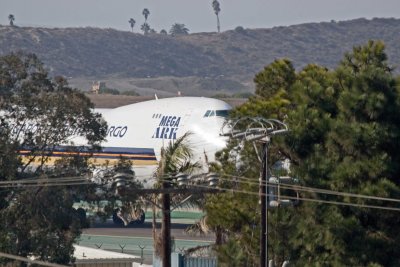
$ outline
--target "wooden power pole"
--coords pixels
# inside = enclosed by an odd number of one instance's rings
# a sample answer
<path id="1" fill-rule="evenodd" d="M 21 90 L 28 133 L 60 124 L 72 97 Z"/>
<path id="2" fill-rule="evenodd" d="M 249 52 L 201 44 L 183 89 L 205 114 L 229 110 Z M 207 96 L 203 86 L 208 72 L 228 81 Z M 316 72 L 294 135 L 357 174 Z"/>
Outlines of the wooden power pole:
<path id="1" fill-rule="evenodd" d="M 265 141 L 263 144 L 263 149 L 262 168 L 260 174 L 260 191 L 261 213 L 260 246 L 260 267 L 268 267 L 268 237 L 267 239 L 268 231 L 267 227 L 268 225 L 267 218 L 268 214 L 267 205 L 268 207 L 267 187 L 268 177 L 267 169 L 268 165 L 267 164 L 268 145 Z"/>
<path id="2" fill-rule="evenodd" d="M 252 118 L 250 117 L 245 117 L 228 121 L 224 126 L 222 130 L 222 135 L 251 142 L 259 141 L 263 144 L 262 165 L 261 163 L 262 168 L 260 172 L 260 179 L 259 194 L 261 205 L 261 215 L 260 246 L 260 267 L 268 267 L 268 210 L 268 196 L 267 198 L 268 190 L 268 164 L 267 160 L 268 156 L 268 147 L 271 137 L 280 134 L 286 133 L 288 130 L 287 124 L 275 119 L 267 119 L 259 117 Z M 247 125 L 246 129 L 242 129 L 243 125 Z"/>
<path id="3" fill-rule="evenodd" d="M 171 267 L 171 221 L 170 194 L 168 193 L 162 193 L 162 209 L 163 213 L 162 226 L 162 266 L 165 267 Z M 169 181 L 168 180 L 164 180 L 162 184 L 162 189 L 166 189 L 170 187 Z"/>

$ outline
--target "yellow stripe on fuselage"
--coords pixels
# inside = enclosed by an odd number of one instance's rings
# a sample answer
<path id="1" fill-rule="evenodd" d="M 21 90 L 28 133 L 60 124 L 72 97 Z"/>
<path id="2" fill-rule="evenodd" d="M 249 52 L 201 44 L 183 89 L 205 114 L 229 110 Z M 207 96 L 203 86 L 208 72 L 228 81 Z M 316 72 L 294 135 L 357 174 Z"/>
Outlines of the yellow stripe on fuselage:
<path id="1" fill-rule="evenodd" d="M 20 156 L 21 159 L 23 163 L 30 163 L 34 165 L 37 165 L 42 164 L 43 159 L 44 161 L 44 165 L 49 166 L 50 166 L 54 165 L 56 161 L 62 159 L 61 157 L 53 156 L 44 157 L 38 156 L 32 161 L 32 157 L 30 155 L 29 157 L 25 156 Z M 117 158 L 113 159 L 95 158 L 90 158 L 89 161 L 90 164 L 99 165 L 112 164 L 116 164 L 121 159 Z M 132 159 L 121 157 L 131 162 L 133 166 L 146 166 L 157 165 L 157 160 L 148 160 Z M 151 158 L 150 155 L 149 158 Z M 75 155 L 77 154 L 72 154 Z"/>

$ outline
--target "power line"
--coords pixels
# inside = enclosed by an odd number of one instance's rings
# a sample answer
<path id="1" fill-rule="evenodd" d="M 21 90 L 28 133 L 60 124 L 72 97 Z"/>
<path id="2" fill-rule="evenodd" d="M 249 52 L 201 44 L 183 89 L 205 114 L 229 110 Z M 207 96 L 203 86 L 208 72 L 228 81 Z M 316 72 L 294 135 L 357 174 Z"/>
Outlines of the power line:
<path id="1" fill-rule="evenodd" d="M 350 197 L 361 198 L 377 200 L 396 202 L 400 202 L 400 199 L 389 198 L 385 197 L 373 196 L 357 194 L 330 190 L 304 186 L 293 184 L 287 184 L 281 183 L 279 185 L 273 182 L 267 182 L 266 184 L 273 187 L 277 187 L 278 186 L 285 189 L 289 189 L 297 191 L 302 191 L 314 193 L 319 193 L 324 194 L 341 196 Z M 225 180 L 234 183 L 236 182 L 240 183 L 244 183 L 258 185 L 261 183 L 255 180 L 255 179 L 242 176 L 237 176 L 226 174 L 221 175 L 234 178 L 237 180 L 233 180 L 219 177 L 220 180 Z"/>
<path id="2" fill-rule="evenodd" d="M 310 187 L 306 187 L 302 186 L 285 184 L 278 185 L 285 189 L 291 189 L 297 191 L 301 191 L 314 193 L 318 193 L 328 195 L 333 195 L 340 196 L 357 198 L 361 198 L 371 200 L 379 200 L 384 201 L 395 202 L 400 203 L 400 199 L 389 198 L 385 197 L 373 196 L 363 195 L 359 194 L 342 192 L 323 189 L 319 189 Z M 277 186 L 277 185 L 273 183 L 269 183 L 269 185 L 273 186 Z"/>
<path id="3" fill-rule="evenodd" d="M 363 208 L 367 208 L 380 209 L 385 210 L 400 211 L 400 208 L 388 207 L 381 206 L 375 205 L 369 205 L 353 203 L 337 201 L 332 201 L 317 199 L 306 198 L 299 196 L 300 197 L 286 196 L 280 196 L 283 198 L 297 200 L 301 200 L 305 201 L 321 203 L 328 204 L 334 204 L 338 205 L 351 206 Z M 223 191 L 227 192 L 248 194 L 250 195 L 259 196 L 259 192 L 253 192 L 245 190 L 241 190 L 228 188 L 216 188 L 208 186 L 202 185 L 196 185 L 196 187 L 205 188 Z M 267 192 L 266 196 L 275 196 L 272 194 L 268 194 Z"/>
<path id="4" fill-rule="evenodd" d="M 0 188 L 9 188 L 57 186 L 66 186 L 87 185 L 94 184 L 87 179 L 89 178 L 78 176 L 71 176 L 73 177 L 45 178 L 36 179 L 32 178 L 13 181 L 0 181 Z M 358 198 L 369 200 L 373 200 L 393 202 L 399 203 L 400 200 L 391 198 L 365 195 L 323 189 L 289 184 L 280 184 L 279 187 L 290 190 L 338 196 Z M 282 198 L 300 200 L 312 202 L 360 207 L 367 208 L 372 208 L 397 211 L 400 211 L 400 208 L 388 207 L 373 205 L 369 205 L 345 202 L 341 201 L 333 201 L 308 198 L 300 196 L 298 197 L 280 195 Z M 189 192 L 196 188 L 205 188 L 215 192 L 218 190 L 228 192 L 234 192 L 255 195 L 259 196 L 259 193 L 246 190 L 242 190 L 230 188 L 218 188 L 202 185 L 192 185 L 191 187 L 185 188 L 180 188 L 177 193 Z M 254 179 L 242 176 L 237 176 L 226 174 L 222 174 L 229 177 L 236 178 L 236 180 L 232 180 L 227 178 L 219 178 L 219 179 L 235 183 L 235 182 L 259 185 L 259 182 Z M 276 187 L 279 186 L 275 183 L 268 182 L 267 184 L 272 187 Z M 152 193 L 159 192 L 150 189 L 147 193 Z M 198 174 L 197 179 L 206 174 Z M 205 190 L 197 190 L 202 193 L 207 193 Z M 136 189 L 135 192 L 138 192 L 143 189 Z M 271 194 L 267 194 L 267 196 L 274 196 Z M 167 180 L 168 179 L 163 179 L 160 181 Z M 145 194 L 147 190 L 143 190 Z M 174 189 L 169 191 L 174 192 Z M 157 178 L 151 178 L 155 180 Z"/>
<path id="5" fill-rule="evenodd" d="M 80 185 L 84 185 L 92 183 L 86 179 L 88 178 L 76 176 L 78 177 L 45 178 L 37 179 L 35 180 L 31 178 L 29 179 L 14 181 L 0 181 L 0 187 L 6 188 L 15 187 L 24 187 L 47 186 L 59 186 Z M 347 197 L 360 198 L 370 200 L 375 200 L 395 202 L 400 202 L 399 199 L 388 198 L 384 197 L 372 196 L 350 193 L 329 190 L 303 186 L 287 184 L 280 184 L 279 186 L 284 189 L 314 193 L 329 195 L 342 196 Z M 258 185 L 260 183 L 251 178 L 240 176 L 229 175 L 225 174 L 226 175 L 237 179 L 233 181 L 226 178 L 218 178 L 221 180 Z M 277 184 L 268 182 L 267 184 L 272 187 L 277 187 Z M 196 177 L 200 177 L 205 174 L 200 174 Z M 227 188 L 226 188 L 223 190 L 232 190 Z M 240 191 L 244 193 L 245 189 Z M 254 192 L 246 191 L 250 193 Z M 155 178 L 151 178 L 155 180 Z"/>
<path id="6" fill-rule="evenodd" d="M 290 184 L 279 184 L 279 188 L 280 187 L 285 189 L 289 189 L 297 191 L 301 191 L 313 193 L 319 193 L 329 195 L 334 195 L 348 197 L 361 198 L 377 200 L 385 201 L 396 202 L 400 203 L 400 199 L 389 198 L 385 197 L 374 196 L 364 195 L 352 193 L 343 192 L 317 188 Z M 224 178 L 218 178 L 220 179 L 229 181 L 234 182 L 248 183 L 249 184 L 259 185 L 259 182 L 254 180 L 254 179 L 237 176 L 230 175 L 230 176 L 245 181 L 234 181 Z M 273 187 L 277 187 L 278 185 L 275 183 L 267 182 L 268 185 Z M 224 174 L 228 177 L 229 175 Z"/>
<path id="7" fill-rule="evenodd" d="M 69 186 L 84 185 L 88 185 L 92 183 L 88 182 L 82 182 L 80 183 L 64 183 L 48 184 L 42 183 L 44 184 L 30 184 L 21 186 L 15 185 L 1 185 L 0 188 L 24 188 L 37 187 L 41 187 L 58 186 Z"/>
<path id="8" fill-rule="evenodd" d="M 284 196 L 283 194 L 282 198 L 289 199 L 297 200 L 298 199 L 304 201 L 314 202 L 326 204 L 332 204 L 339 205 L 356 207 L 363 208 L 379 209 L 383 210 L 400 211 L 400 208 L 372 205 L 361 204 L 345 202 L 335 201 L 323 200 L 317 199 L 313 199 L 301 197 L 297 198 L 298 197 L 288 196 Z"/>
<path id="9" fill-rule="evenodd" d="M 12 259 L 29 263 L 43 265 L 41 266 L 58 267 L 68 267 L 65 265 L 63 265 L 52 263 L 37 260 L 33 260 L 28 258 L 15 255 L 6 253 L 0 252 L 0 257 L 2 257 Z"/>
<path id="10" fill-rule="evenodd" d="M 52 178 L 48 177 L 42 178 L 44 177 L 33 178 L 29 178 L 17 180 L 0 181 L 0 185 L 7 184 L 13 184 L 17 183 L 20 184 L 39 183 L 52 183 L 62 181 L 81 181 L 88 180 L 88 178 L 86 177 L 78 176 L 74 176 L 72 177 L 56 177 Z"/>
<path id="11" fill-rule="evenodd" d="M 0 188 L 25 187 L 55 186 L 63 186 L 84 185 L 93 184 L 84 177 L 62 177 L 60 178 L 43 178 L 34 180 L 33 178 L 28 179 L 13 181 L 0 181 Z M 400 202 L 400 200 L 391 198 L 363 195 L 329 190 L 303 186 L 286 184 L 280 184 L 280 188 L 298 191 L 323 194 L 348 197 L 359 198 L 370 200 L 375 200 L 395 202 Z M 226 176 L 230 176 L 237 179 L 233 181 L 229 179 L 225 178 L 218 178 L 221 180 L 258 185 L 260 183 L 252 179 L 247 177 L 230 175 L 225 174 Z M 276 183 L 267 183 L 269 186 L 276 187 L 278 186 Z M 241 193 L 256 193 L 244 190 L 240 190 Z M 232 190 L 228 188 L 222 188 L 222 190 Z M 185 190 L 180 190 L 181 193 Z M 236 191 L 239 191 L 237 189 L 233 189 Z M 198 175 L 199 177 L 202 175 Z"/>
<path id="12" fill-rule="evenodd" d="M 0 188 L 25 188 L 29 187 L 52 186 L 70 186 L 87 184 L 91 184 L 91 183 L 88 179 L 88 178 L 80 176 L 76 176 L 72 177 L 68 177 L 48 178 L 31 178 L 18 180 L 6 181 L 0 181 Z"/>
<path id="13" fill-rule="evenodd" d="M 369 200 L 376 200 L 396 202 L 400 202 L 400 200 L 391 198 L 380 197 L 363 195 L 320 189 L 316 188 L 292 185 L 287 184 L 283 185 L 281 183 L 280 187 L 284 187 L 291 190 L 298 191 L 314 192 L 322 194 L 327 194 L 339 196 L 348 196 L 357 198 L 361 198 Z M 400 208 L 380 206 L 378 205 L 370 205 L 355 203 L 340 201 L 334 201 L 308 198 L 300 196 L 297 197 L 282 195 L 279 196 L 285 199 L 300 200 L 304 201 L 321 203 L 326 204 L 332 204 L 365 208 L 381 209 L 384 210 L 400 211 Z M 220 191 L 240 193 L 248 194 L 252 195 L 259 196 L 259 193 L 250 191 L 231 188 L 225 188 L 221 187 L 217 188 L 211 186 L 203 185 L 193 185 L 189 188 L 176 189 L 176 193 L 188 192 L 188 193 L 208 193 Z M 255 180 L 247 181 L 250 179 L 243 178 L 247 183 L 251 183 L 256 184 Z M 195 190 L 198 188 L 202 188 L 210 190 L 210 192 L 204 191 L 199 190 L 198 192 Z M 276 187 L 279 186 L 275 183 L 267 183 L 271 186 Z M 276 195 L 266 193 L 266 196 L 274 196 Z M 219 178 L 225 180 L 229 179 Z M 170 193 L 174 192 L 172 189 Z M 167 179 L 163 179 L 164 182 Z M 228 181 L 237 182 L 230 180 Z"/>

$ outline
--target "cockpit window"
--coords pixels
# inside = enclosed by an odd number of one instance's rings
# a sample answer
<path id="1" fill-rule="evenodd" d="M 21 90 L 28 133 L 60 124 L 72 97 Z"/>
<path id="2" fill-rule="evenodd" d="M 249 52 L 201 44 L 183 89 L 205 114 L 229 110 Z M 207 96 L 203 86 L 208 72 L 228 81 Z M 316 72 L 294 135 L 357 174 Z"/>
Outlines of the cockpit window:
<path id="1" fill-rule="evenodd" d="M 220 117 L 224 117 L 224 118 L 228 117 L 229 113 L 229 110 L 207 110 L 204 116 L 202 117 L 211 117 L 215 116 Z"/>
<path id="2" fill-rule="evenodd" d="M 228 117 L 229 113 L 229 111 L 227 110 L 216 110 L 216 116 L 219 117 L 224 117 L 224 118 Z"/>
<path id="3" fill-rule="evenodd" d="M 211 111 L 212 110 L 207 110 L 204 116 L 204 117 L 208 117 L 210 115 Z"/>

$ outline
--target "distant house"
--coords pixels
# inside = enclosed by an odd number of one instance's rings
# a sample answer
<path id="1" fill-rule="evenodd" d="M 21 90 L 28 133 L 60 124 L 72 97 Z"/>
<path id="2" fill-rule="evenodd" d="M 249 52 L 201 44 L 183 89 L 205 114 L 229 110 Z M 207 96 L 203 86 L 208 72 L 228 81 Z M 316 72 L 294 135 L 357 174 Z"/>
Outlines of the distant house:
<path id="1" fill-rule="evenodd" d="M 91 93 L 98 94 L 101 89 L 105 89 L 106 87 L 106 83 L 104 82 L 96 81 L 98 82 L 93 82 L 92 84 Z"/>

